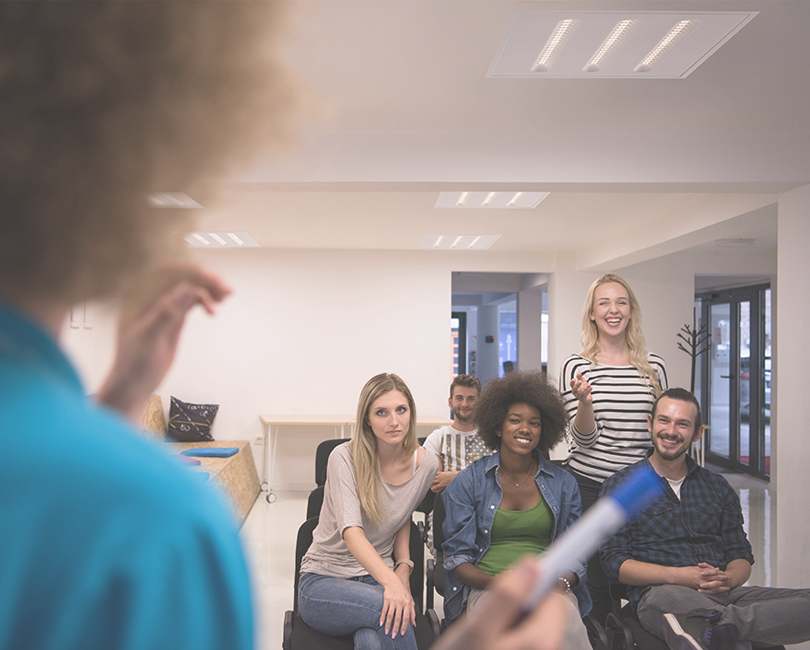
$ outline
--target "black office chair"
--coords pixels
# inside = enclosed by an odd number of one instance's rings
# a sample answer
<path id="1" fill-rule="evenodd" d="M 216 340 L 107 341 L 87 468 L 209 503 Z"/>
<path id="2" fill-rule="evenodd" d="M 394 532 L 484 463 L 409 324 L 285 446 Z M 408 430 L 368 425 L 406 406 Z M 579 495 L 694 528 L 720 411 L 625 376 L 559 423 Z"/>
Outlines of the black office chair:
<path id="1" fill-rule="evenodd" d="M 622 607 L 622 602 L 627 600 L 627 591 L 625 585 L 610 583 L 610 594 L 613 611 L 606 617 L 605 628 L 610 650 L 668 650 L 667 644 L 661 639 L 651 634 L 642 627 L 635 613 L 629 603 Z"/>
<path id="2" fill-rule="evenodd" d="M 443 554 L 442 546 L 445 539 L 442 528 L 445 517 L 445 509 L 441 495 L 437 495 L 433 503 L 433 542 L 438 560 L 428 557 L 426 564 L 426 608 L 434 609 L 434 591 L 444 597 L 445 571 L 443 565 Z"/>
<path id="3" fill-rule="evenodd" d="M 310 519 L 314 517 L 319 517 L 324 498 L 324 486 L 317 486 L 310 494 L 308 498 L 306 519 Z"/>
<path id="4" fill-rule="evenodd" d="M 312 542 L 312 534 L 318 523 L 318 517 L 312 517 L 302 524 L 297 535 L 296 548 L 293 610 L 285 611 L 283 634 L 283 650 L 354 650 L 353 635 L 337 637 L 322 634 L 309 627 L 300 617 L 298 610 L 298 591 L 301 560 Z M 411 589 L 417 609 L 417 624 L 415 630 L 417 645 L 420 650 L 427 650 L 440 633 L 438 617 L 432 609 L 422 612 L 424 578 L 423 565 L 424 561 L 422 536 L 416 524 L 411 522 L 410 548 L 411 558 L 414 562 L 414 569 L 411 578 Z"/>
<path id="5" fill-rule="evenodd" d="M 315 477 L 316 485 L 321 486 L 325 485 L 327 469 L 328 458 L 332 451 L 339 445 L 349 441 L 349 439 L 339 438 L 333 438 L 322 441 L 318 446 L 316 450 L 315 469 Z"/>

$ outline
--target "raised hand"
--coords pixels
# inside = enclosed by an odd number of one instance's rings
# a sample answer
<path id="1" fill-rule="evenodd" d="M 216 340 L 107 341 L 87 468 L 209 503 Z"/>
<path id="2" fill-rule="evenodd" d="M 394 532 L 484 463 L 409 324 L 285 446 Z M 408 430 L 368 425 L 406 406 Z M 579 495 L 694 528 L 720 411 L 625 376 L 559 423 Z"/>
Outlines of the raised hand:
<path id="1" fill-rule="evenodd" d="M 592 403 L 592 387 L 584 377 L 581 372 L 577 372 L 576 376 L 570 381 L 570 385 L 573 396 L 578 400 L 589 404 Z"/>
<path id="2" fill-rule="evenodd" d="M 134 284 L 124 298 L 120 315 L 116 357 L 110 372 L 97 395 L 98 400 L 118 410 L 135 421 L 139 421 L 146 401 L 164 378 L 173 362 L 186 316 L 193 307 L 200 304 L 208 314 L 213 314 L 215 305 L 230 294 L 230 288 L 217 276 L 199 267 L 187 264 L 176 264 L 154 270 Z"/>

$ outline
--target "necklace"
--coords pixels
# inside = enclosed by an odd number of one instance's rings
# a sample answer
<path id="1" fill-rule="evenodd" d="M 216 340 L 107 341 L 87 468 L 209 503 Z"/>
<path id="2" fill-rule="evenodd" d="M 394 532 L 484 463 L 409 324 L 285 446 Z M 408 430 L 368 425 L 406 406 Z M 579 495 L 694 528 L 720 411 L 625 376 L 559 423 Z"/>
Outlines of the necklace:
<path id="1" fill-rule="evenodd" d="M 532 470 L 531 464 L 529 469 L 525 476 L 521 480 L 516 482 L 516 481 L 503 470 L 501 466 L 499 466 L 499 471 L 507 478 L 517 487 L 531 474 Z"/>

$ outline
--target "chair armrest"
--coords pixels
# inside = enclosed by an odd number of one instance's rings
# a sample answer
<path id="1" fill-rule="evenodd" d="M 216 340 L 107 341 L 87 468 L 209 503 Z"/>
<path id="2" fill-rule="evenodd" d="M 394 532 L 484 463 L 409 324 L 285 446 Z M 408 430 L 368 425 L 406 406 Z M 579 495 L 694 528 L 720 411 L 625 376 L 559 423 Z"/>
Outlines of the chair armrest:
<path id="1" fill-rule="evenodd" d="M 433 610 L 434 604 L 434 580 L 433 575 L 435 564 L 435 560 L 429 557 L 426 561 L 426 591 L 425 604 L 426 610 Z"/>
<path id="2" fill-rule="evenodd" d="M 425 614 L 434 635 L 434 639 L 438 637 L 442 631 L 440 622 L 437 614 L 434 609 L 431 608 L 426 610 Z"/>
<path id="3" fill-rule="evenodd" d="M 604 627 L 590 614 L 582 619 L 586 628 L 589 640 L 593 649 L 594 650 L 609 650 L 608 638 Z"/>
<path id="4" fill-rule="evenodd" d="M 607 642 L 609 650 L 633 650 L 634 644 L 632 633 L 628 626 L 617 616 L 613 613 L 609 613 L 606 618 L 605 627 Z"/>

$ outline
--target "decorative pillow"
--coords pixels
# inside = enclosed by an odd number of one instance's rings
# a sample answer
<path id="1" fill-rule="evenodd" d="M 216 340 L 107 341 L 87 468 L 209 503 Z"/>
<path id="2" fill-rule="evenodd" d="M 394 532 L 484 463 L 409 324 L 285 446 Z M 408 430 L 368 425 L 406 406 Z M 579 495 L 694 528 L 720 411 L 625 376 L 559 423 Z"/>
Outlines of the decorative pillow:
<path id="1" fill-rule="evenodd" d="M 213 440 L 210 430 L 219 407 L 219 404 L 200 404 L 186 403 L 172 396 L 167 434 L 167 438 L 179 442 L 204 442 Z"/>
<path id="2" fill-rule="evenodd" d="M 159 395 L 153 395 L 148 401 L 141 424 L 141 431 L 145 436 L 157 437 L 162 440 L 166 434 L 166 422 L 161 399 Z"/>

